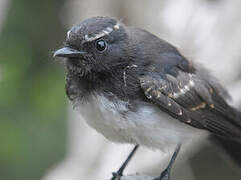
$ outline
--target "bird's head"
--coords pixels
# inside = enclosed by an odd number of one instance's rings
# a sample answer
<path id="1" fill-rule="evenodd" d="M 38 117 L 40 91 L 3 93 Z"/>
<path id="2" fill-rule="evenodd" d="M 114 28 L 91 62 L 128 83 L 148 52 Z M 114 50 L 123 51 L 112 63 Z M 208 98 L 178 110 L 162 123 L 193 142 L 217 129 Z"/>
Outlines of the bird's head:
<path id="1" fill-rule="evenodd" d="M 79 24 L 74 26 L 68 31 L 64 47 L 56 51 L 54 54 L 55 57 L 63 57 L 67 70 L 76 73 L 80 76 L 84 76 L 90 73 L 95 72 L 108 72 L 118 67 L 125 67 L 128 63 L 128 38 L 125 25 L 119 23 L 116 19 L 107 17 L 93 17 L 83 21 Z"/>

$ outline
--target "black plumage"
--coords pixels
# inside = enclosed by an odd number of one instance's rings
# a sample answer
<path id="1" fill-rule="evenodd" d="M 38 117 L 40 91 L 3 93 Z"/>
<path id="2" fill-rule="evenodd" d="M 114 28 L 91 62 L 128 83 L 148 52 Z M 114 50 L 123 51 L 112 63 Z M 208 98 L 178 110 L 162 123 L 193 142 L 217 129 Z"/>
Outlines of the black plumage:
<path id="1" fill-rule="evenodd" d="M 71 49 L 72 53 L 68 52 L 65 53 L 58 51 L 54 54 L 58 56 L 66 57 L 65 62 L 67 73 L 66 92 L 70 100 L 77 100 L 80 102 L 88 101 L 88 97 L 93 94 L 103 94 L 112 101 L 118 99 L 129 102 L 130 110 L 133 111 L 139 106 L 144 103 L 152 103 L 158 106 L 161 110 L 180 121 L 188 125 L 198 128 L 207 130 L 216 135 L 235 140 L 241 142 L 241 114 L 227 103 L 229 96 L 225 89 L 219 83 L 206 69 L 187 60 L 174 46 L 150 33 L 141 29 L 125 26 L 113 18 L 101 17 L 96 17 L 85 20 L 80 24 L 75 26 L 69 31 L 67 39 L 65 43 L 65 48 Z M 101 40 L 102 45 L 107 45 L 106 50 L 100 51 L 96 48 L 96 43 Z"/>

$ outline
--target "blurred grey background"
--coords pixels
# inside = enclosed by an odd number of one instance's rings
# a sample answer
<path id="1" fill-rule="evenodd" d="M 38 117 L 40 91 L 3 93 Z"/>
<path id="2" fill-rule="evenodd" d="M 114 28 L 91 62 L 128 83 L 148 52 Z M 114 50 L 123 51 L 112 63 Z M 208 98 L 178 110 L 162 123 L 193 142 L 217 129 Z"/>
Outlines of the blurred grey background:
<path id="1" fill-rule="evenodd" d="M 38 1 L 20 0 L 0 0 L 0 179 L 7 180 L 31 180 L 35 179 L 52 180 L 109 179 L 112 171 L 116 171 L 133 146 L 112 144 L 87 126 L 79 114 L 72 111 L 64 92 L 64 69 L 52 57 L 53 51 L 61 46 L 67 32 L 70 27 L 86 18 L 99 15 L 104 16 L 113 16 L 128 25 L 140 27 L 151 32 L 175 45 L 187 58 L 203 64 L 210 69 L 213 73 L 230 91 L 235 101 L 235 105 L 240 108 L 241 90 L 241 0 L 228 1 L 222 0 L 129 0 L 87 0 L 44 0 Z M 237 180 L 241 179 L 241 169 L 220 149 L 210 143 L 204 134 L 199 142 L 195 141 L 184 148 L 175 165 L 171 180 L 211 180 L 215 179 L 224 180 L 228 179 Z M 126 172 L 132 174 L 138 172 L 155 176 L 159 174 L 165 167 L 173 150 L 166 152 L 153 151 L 141 148 L 131 163 Z"/>

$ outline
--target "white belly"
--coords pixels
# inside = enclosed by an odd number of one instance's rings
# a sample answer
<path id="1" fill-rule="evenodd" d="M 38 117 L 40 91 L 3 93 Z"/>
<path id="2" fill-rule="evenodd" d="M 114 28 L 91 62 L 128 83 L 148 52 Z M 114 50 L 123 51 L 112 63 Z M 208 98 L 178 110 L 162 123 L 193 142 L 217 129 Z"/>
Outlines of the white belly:
<path id="1" fill-rule="evenodd" d="M 77 106 L 77 108 L 81 114 L 90 126 L 95 129 L 102 134 L 108 139 L 115 142 L 124 143 L 130 143 L 143 145 L 152 148 L 164 150 L 166 146 L 169 147 L 176 144 L 185 142 L 193 137 L 193 133 L 199 133 L 200 130 L 191 127 L 182 123 L 166 114 L 166 113 L 160 111 L 157 107 L 153 105 L 149 105 L 143 106 L 136 111 L 138 112 L 128 112 L 126 107 L 127 103 L 119 100 L 119 103 L 113 103 L 103 96 L 95 96 L 92 101 L 86 104 Z"/>

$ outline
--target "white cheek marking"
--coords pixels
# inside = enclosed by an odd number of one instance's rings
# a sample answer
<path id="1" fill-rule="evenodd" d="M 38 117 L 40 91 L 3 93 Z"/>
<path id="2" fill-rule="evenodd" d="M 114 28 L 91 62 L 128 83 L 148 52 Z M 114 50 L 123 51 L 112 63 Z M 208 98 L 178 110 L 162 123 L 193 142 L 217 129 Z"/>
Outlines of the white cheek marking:
<path id="1" fill-rule="evenodd" d="M 70 32 L 70 29 L 67 33 L 67 39 L 71 38 L 70 37 L 71 30 Z"/>
<path id="2" fill-rule="evenodd" d="M 129 69 L 133 68 L 137 68 L 138 66 L 134 64 L 131 65 L 126 67 L 123 72 L 123 79 L 125 87 L 127 87 L 126 80 L 126 70 Z M 151 90 L 150 88 L 149 92 Z"/>

